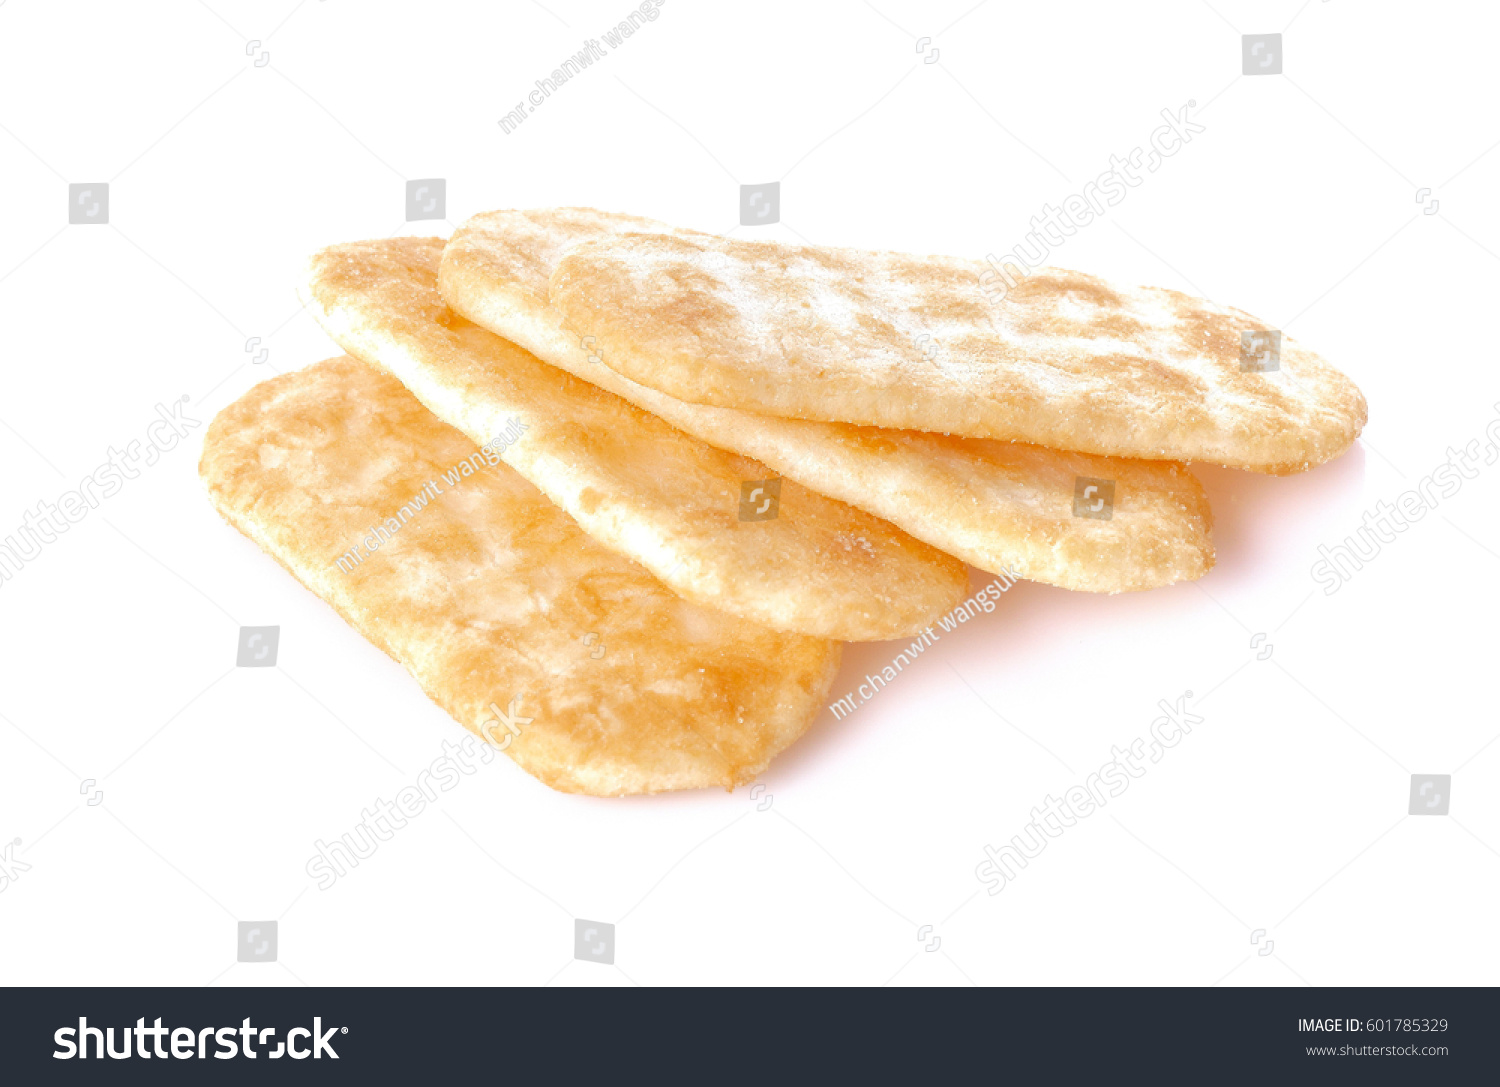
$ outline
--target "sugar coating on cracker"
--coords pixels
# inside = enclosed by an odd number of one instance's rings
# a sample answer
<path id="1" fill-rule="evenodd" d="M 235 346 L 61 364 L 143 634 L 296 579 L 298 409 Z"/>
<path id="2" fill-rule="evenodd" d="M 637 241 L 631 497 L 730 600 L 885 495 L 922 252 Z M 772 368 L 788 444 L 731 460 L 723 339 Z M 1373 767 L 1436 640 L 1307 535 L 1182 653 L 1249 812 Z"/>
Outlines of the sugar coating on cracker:
<path id="1" fill-rule="evenodd" d="M 549 302 L 569 323 L 590 327 L 606 365 L 635 381 L 682 400 L 793 418 L 835 421 L 1024 442 L 1089 453 L 1155 460 L 1199 461 L 1278 474 L 1305 470 L 1345 452 L 1365 424 L 1366 402 L 1353 382 L 1298 342 L 1283 336 L 1276 368 L 1246 367 L 1242 353 L 1243 333 L 1268 331 L 1266 324 L 1240 311 L 1166 289 L 1125 287 L 1066 269 L 1039 269 L 1000 292 L 992 269 L 982 262 L 956 258 L 723 239 L 705 235 L 635 233 L 581 243 L 557 262 L 549 286 Z"/>

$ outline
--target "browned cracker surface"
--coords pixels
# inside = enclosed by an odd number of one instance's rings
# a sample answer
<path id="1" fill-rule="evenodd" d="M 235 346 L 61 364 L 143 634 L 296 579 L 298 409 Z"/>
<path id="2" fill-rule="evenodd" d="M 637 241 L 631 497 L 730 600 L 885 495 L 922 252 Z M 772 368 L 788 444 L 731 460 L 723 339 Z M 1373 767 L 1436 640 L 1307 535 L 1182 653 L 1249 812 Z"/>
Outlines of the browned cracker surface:
<path id="1" fill-rule="evenodd" d="M 1082 273 L 1041 268 L 991 302 L 980 283 L 987 264 L 956 258 L 723 239 L 704 235 L 641 233 L 583 242 L 560 259 L 551 277 L 549 301 L 574 327 L 588 327 L 604 364 L 639 383 L 686 401 L 794 418 L 836 421 L 1025 442 L 1091 453 L 1156 460 L 1200 461 L 1279 474 L 1304 470 L 1343 453 L 1366 421 L 1366 401 L 1348 378 L 1290 337 L 1281 342 L 1279 369 L 1263 372 L 1242 366 L 1242 333 L 1266 329 L 1266 324 L 1240 311 L 1165 289 L 1122 287 Z"/>
<path id="2" fill-rule="evenodd" d="M 217 510 L 376 645 L 405 666 L 437 704 L 475 733 L 495 717 L 490 705 L 528 720 L 505 750 L 525 770 L 556 789 L 604 796 L 745 783 L 805 730 L 824 703 L 839 660 L 839 645 L 828 640 L 780 633 L 683 600 L 637 564 L 597 543 L 525 479 L 504 464 L 480 469 L 408 516 L 413 497 L 475 451 L 472 441 L 433 417 L 398 381 L 352 359 L 341 357 L 262 383 L 217 416 L 207 432 L 200 470 Z M 346 570 L 336 562 L 372 529 L 399 517 L 390 539 Z M 502 742 L 510 734 L 496 723 L 490 733 Z"/>

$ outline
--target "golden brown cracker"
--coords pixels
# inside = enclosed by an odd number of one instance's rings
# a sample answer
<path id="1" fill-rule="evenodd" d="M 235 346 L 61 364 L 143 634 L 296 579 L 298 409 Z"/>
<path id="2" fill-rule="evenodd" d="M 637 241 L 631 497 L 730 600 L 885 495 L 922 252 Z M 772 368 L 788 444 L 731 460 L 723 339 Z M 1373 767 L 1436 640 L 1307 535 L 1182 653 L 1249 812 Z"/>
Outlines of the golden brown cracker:
<path id="1" fill-rule="evenodd" d="M 406 667 L 435 702 L 467 728 L 500 744 L 528 772 L 559 791 L 612 795 L 746 783 L 806 729 L 825 701 L 840 656 L 837 642 L 779 632 L 681 599 L 637 564 L 594 541 L 524 478 L 504 465 L 484 466 L 412 511 L 412 499 L 476 453 L 472 441 L 433 417 L 397 380 L 352 359 L 342 357 L 263 382 L 218 415 L 208 429 L 199 471 L 218 510 L 373 643 Z M 396 519 L 388 538 L 353 562 L 348 552 L 388 518 Z M 511 734 L 491 704 L 519 729 Z"/>
<path id="2" fill-rule="evenodd" d="M 1350 379 L 1290 338 L 1281 338 L 1278 361 L 1241 338 L 1271 330 L 1248 314 L 1166 289 L 1125 287 L 1062 269 L 1040 269 L 991 300 L 980 280 L 994 272 L 981 262 L 955 258 L 722 239 L 704 235 L 641 233 L 584 242 L 560 259 L 550 281 L 549 301 L 574 327 L 587 327 L 605 364 L 635 381 L 686 401 L 792 418 L 834 421 L 1024 442 L 1097 454 L 1156 460 L 1200 461 L 1279 474 L 1301 471 L 1337 456 L 1352 444 L 1366 420 L 1365 400 Z"/>

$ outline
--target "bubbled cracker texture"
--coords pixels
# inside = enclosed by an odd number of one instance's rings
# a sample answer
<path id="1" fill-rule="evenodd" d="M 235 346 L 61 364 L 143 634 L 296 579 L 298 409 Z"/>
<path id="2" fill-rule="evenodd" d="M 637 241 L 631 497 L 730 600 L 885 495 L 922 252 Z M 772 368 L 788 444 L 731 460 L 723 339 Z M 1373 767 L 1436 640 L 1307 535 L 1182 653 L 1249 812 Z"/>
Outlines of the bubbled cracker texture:
<path id="1" fill-rule="evenodd" d="M 474 443 L 430 414 L 398 381 L 356 360 L 341 357 L 263 382 L 217 416 L 207 432 L 199 471 L 219 512 L 412 674 L 431 698 L 461 724 L 478 734 L 495 716 L 490 705 L 525 719 L 504 750 L 526 771 L 557 790 L 605 796 L 746 783 L 805 731 L 824 703 L 840 659 L 837 642 L 786 634 L 683 600 L 639 565 L 595 542 L 530 483 L 504 464 L 485 468 L 439 495 L 346 573 L 336 560 L 449 468 L 474 454 Z M 493 724 L 489 734 L 503 743 L 509 732 Z"/>
<path id="2" fill-rule="evenodd" d="M 776 477 L 774 469 L 696 439 L 613 394 L 551 366 L 448 309 L 437 290 L 440 239 L 397 238 L 332 246 L 312 258 L 302 293 L 315 315 L 344 350 L 396 376 L 437 416 L 483 445 L 517 421 L 527 428 L 500 452 L 505 461 L 543 491 L 599 542 L 639 562 L 684 597 L 780 630 L 848 640 L 880 640 L 915 634 L 960 602 L 968 585 L 963 563 L 877 517 L 789 481 L 781 483 L 779 507 L 773 519 L 741 521 L 742 484 Z"/>
<path id="3" fill-rule="evenodd" d="M 1303 471 L 1343 453 L 1354 441 L 1367 418 L 1364 398 L 1349 379 L 1297 342 L 1283 338 L 1279 370 L 1264 372 L 1241 368 L 1241 333 L 1267 327 L 1248 314 L 1166 289 L 1122 287 L 1082 273 L 1044 268 L 1020 279 L 993 302 L 981 284 L 987 264 L 958 258 L 731 240 L 709 236 L 635 233 L 581 243 L 560 259 L 550 280 L 549 301 L 568 322 L 590 327 L 606 365 L 634 381 L 685 401 L 791 418 L 836 421 L 1032 443 L 1095 454 L 1158 460 L 1200 461 L 1276 474 Z"/>
<path id="4" fill-rule="evenodd" d="M 1017 443 L 951 437 L 917 431 L 778 418 L 678 400 L 612 370 L 587 315 L 568 322 L 548 301 L 548 279 L 570 250 L 584 242 L 638 232 L 699 239 L 709 236 L 640 218 L 577 207 L 482 213 L 456 230 L 443 253 L 440 287 L 450 307 L 559 368 L 610 391 L 710 444 L 756 458 L 792 480 L 889 520 L 917 538 L 994 574 L 1008 569 L 1026 578 L 1078 590 L 1113 592 L 1147 589 L 1199 577 L 1214 565 L 1210 511 L 1199 482 L 1181 465 L 1095 456 Z M 1074 488 L 1079 476 L 1116 480 L 1115 513 L 1108 521 L 1073 516 Z M 621 306 L 646 306 L 646 300 L 621 300 Z"/>

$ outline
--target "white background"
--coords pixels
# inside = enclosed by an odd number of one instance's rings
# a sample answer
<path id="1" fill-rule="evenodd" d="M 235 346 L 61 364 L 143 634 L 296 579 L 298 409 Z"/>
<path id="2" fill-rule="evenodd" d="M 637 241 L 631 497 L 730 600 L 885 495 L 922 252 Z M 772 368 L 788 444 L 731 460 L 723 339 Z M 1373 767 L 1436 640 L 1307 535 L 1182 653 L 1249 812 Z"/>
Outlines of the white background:
<path id="1" fill-rule="evenodd" d="M 509 136 L 496 123 L 540 78 L 628 13 L 627 0 L 498 4 L 212 0 L 131 4 L 7 0 L 0 16 L 0 536 L 93 471 L 179 396 L 203 422 L 261 379 L 336 354 L 293 295 L 298 262 L 333 241 L 432 231 L 489 208 L 589 204 L 724 233 L 738 224 L 738 184 L 782 180 L 782 223 L 735 235 L 979 256 L 1019 242 L 1029 218 L 1094 178 L 1190 99 L 1206 129 L 1053 260 L 1122 281 L 1180 288 L 1246 309 L 1314 348 L 1357 380 L 1371 404 L 1367 438 L 1336 463 L 1286 480 L 1200 467 L 1216 513 L 1217 568 L 1200 583 L 1112 599 L 1022 583 L 843 722 L 828 714 L 750 790 L 602 801 L 551 792 L 502 759 L 462 783 L 326 893 L 303 872 L 314 842 L 349 831 L 376 797 L 391 798 L 463 734 L 405 674 L 215 515 L 195 474 L 201 429 L 0 586 L 0 837 L 29 868 L 0 890 L 0 982 L 90 984 L 695 983 L 1331 985 L 1495 983 L 1500 962 L 1500 748 L 1493 673 L 1500 468 L 1488 468 L 1330 597 L 1309 576 L 1319 548 L 1355 532 L 1363 511 L 1408 489 L 1500 414 L 1493 307 L 1500 276 L 1500 133 L 1493 5 L 1326 2 L 1000 3 L 666 3 L 659 18 L 555 94 Z M 984 848 L 1022 831 L 1031 807 L 1083 780 L 1187 689 L 1205 722 L 1107 808 L 1070 829 L 993 898 L 974 878 Z M 1241 77 L 1240 33 L 1285 30 L 1285 75 Z M 236 919 L 280 919 L 278 963 L 235 965 Z M 235 670 L 237 625 L 281 625 L 280 667 Z M 447 178 L 448 222 L 403 223 L 405 179 Z M 573 961 L 573 917 L 617 924 L 616 967 Z M 110 182 L 109 225 L 67 227 L 68 182 Z M 1407 816 L 1410 773 L 1453 773 L 1448 817 Z M 835 696 L 886 663 L 899 645 L 850 646 Z"/>

